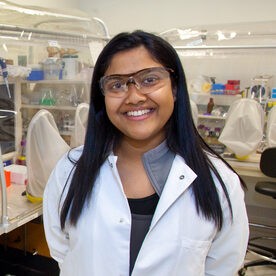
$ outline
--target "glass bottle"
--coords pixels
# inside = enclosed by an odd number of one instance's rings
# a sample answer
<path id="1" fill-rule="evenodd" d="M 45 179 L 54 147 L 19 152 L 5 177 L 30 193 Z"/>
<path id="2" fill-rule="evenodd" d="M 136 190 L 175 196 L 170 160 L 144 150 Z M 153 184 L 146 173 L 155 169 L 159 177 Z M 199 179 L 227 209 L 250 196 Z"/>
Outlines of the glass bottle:
<path id="1" fill-rule="evenodd" d="M 210 99 L 207 106 L 207 113 L 210 114 L 211 114 L 212 110 L 213 110 L 214 104 L 213 98 L 210 98 Z"/>

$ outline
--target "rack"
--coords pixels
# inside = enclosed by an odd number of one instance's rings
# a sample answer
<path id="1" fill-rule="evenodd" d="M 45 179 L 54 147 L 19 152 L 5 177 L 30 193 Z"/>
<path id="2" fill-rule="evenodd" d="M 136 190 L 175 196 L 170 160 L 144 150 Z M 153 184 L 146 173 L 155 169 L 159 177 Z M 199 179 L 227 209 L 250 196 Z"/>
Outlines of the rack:
<path id="1" fill-rule="evenodd" d="M 276 21 L 268 21 L 264 22 L 216 25 L 198 26 L 183 28 L 176 28 L 165 31 L 159 34 L 172 44 L 178 53 L 183 65 L 186 75 L 190 97 L 198 106 L 201 110 L 198 117 L 199 121 L 206 120 L 218 120 L 222 123 L 226 117 L 214 116 L 206 116 L 202 114 L 202 108 L 206 108 L 209 98 L 213 96 L 215 104 L 229 107 L 236 99 L 247 96 L 246 91 L 253 86 L 253 78 L 259 75 L 265 75 L 272 76 L 269 89 L 276 88 L 276 72 L 275 68 L 276 58 Z M 221 102 L 222 96 L 216 95 L 212 95 L 203 91 L 196 91 L 193 82 L 200 76 L 204 76 L 215 77 L 216 83 L 225 83 L 229 80 L 240 80 L 240 95 L 226 95 Z M 262 102 L 264 107 L 267 102 Z M 225 115 L 227 112 L 227 108 L 225 108 Z M 228 100 L 222 103 L 227 97 Z M 275 99 L 271 99 L 272 104 Z"/>
<path id="2" fill-rule="evenodd" d="M 3 0 L 0 3 L 0 43 L 2 46 L 0 52 L 0 57 L 9 60 L 13 60 L 15 68 L 20 68 L 21 64 L 18 55 L 27 59 L 25 66 L 30 66 L 33 64 L 38 64 L 43 59 L 48 57 L 46 50 L 47 46 L 57 49 L 64 49 L 66 50 L 75 49 L 78 54 L 79 68 L 93 68 L 95 60 L 92 44 L 95 42 L 100 43 L 103 47 L 110 38 L 107 27 L 101 19 L 95 17 L 91 17 L 79 11 L 69 12 L 36 7 L 31 7 L 14 4 Z M 22 97 L 26 94 L 26 90 L 31 95 L 36 86 L 47 87 L 79 87 L 89 94 L 90 76 L 85 78 L 82 75 L 74 79 L 43 80 L 29 81 L 25 77 L 8 75 L 9 83 L 14 85 L 13 94 L 15 121 L 15 142 L 15 150 L 2 155 L 0 151 L 0 159 L 4 161 L 11 160 L 14 162 L 18 152 L 22 134 L 27 127 L 24 116 L 30 112 L 34 113 L 41 109 L 47 109 L 51 112 L 69 112 L 73 114 L 76 110 L 76 106 L 64 105 L 42 105 L 23 102 Z M 7 233 L 28 222 L 38 217 L 42 214 L 42 202 L 31 203 L 22 194 L 25 190 L 25 185 L 13 184 L 6 188 L 2 162 L 1 160 L 0 165 L 1 182 L 0 215 L 0 234 Z M 60 133 L 63 135 L 70 135 L 70 131 L 65 130 Z M 0 84 L 4 84 L 3 80 L 0 76 Z M 88 101 L 87 97 L 81 100 Z"/>

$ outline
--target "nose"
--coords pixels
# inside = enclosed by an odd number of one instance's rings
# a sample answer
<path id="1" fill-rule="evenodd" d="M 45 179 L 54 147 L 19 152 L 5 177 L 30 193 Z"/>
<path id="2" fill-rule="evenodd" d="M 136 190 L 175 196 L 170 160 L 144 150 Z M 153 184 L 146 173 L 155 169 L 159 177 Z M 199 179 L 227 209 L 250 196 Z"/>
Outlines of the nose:
<path id="1" fill-rule="evenodd" d="M 128 104 L 133 104 L 135 105 L 141 102 L 147 101 L 146 100 L 147 98 L 145 94 L 144 94 L 137 88 L 136 83 L 129 83 L 128 85 L 128 89 L 127 96 L 125 100 L 125 103 Z"/>

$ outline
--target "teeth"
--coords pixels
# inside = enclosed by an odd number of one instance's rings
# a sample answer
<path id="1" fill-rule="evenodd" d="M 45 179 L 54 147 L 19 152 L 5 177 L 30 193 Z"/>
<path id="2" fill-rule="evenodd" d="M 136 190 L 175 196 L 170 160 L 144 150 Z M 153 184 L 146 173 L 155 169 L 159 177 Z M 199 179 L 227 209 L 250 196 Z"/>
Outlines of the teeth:
<path id="1" fill-rule="evenodd" d="M 140 116 L 146 114 L 150 112 L 150 109 L 144 109 L 146 110 L 132 111 L 128 111 L 127 114 L 129 116 Z"/>

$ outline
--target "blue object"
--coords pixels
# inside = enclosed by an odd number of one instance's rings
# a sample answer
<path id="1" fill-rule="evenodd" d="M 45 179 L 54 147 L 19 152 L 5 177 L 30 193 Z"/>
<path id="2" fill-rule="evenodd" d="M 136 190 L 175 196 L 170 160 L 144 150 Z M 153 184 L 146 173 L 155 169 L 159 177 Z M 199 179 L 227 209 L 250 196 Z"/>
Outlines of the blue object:
<path id="1" fill-rule="evenodd" d="M 44 78 L 44 74 L 43 70 L 35 70 L 31 71 L 31 72 L 28 78 L 27 79 L 27 80 L 32 81 L 43 80 Z"/>
<path id="2" fill-rule="evenodd" d="M 5 60 L 1 59 L 0 60 L 0 66 L 1 64 L 3 78 L 7 78 L 8 77 L 8 73 L 6 64 Z"/>
<path id="3" fill-rule="evenodd" d="M 0 65 L 2 69 L 2 73 L 4 81 L 6 85 L 7 90 L 9 98 L 11 98 L 11 95 L 8 82 L 8 74 L 7 67 L 6 63 L 4 59 L 0 58 Z"/>
<path id="4" fill-rule="evenodd" d="M 61 68 L 59 74 L 59 78 L 61 81 L 63 74 L 63 70 Z"/>
<path id="5" fill-rule="evenodd" d="M 10 160 L 5 161 L 3 163 L 4 167 L 8 166 L 12 164 L 12 161 Z"/>
<path id="6" fill-rule="evenodd" d="M 225 89 L 225 85 L 217 83 L 213 84 L 212 85 L 211 91 L 212 90 L 224 90 Z"/>
<path id="7" fill-rule="evenodd" d="M 210 91 L 210 94 L 215 95 L 223 95 L 224 93 L 224 91 Z"/>

